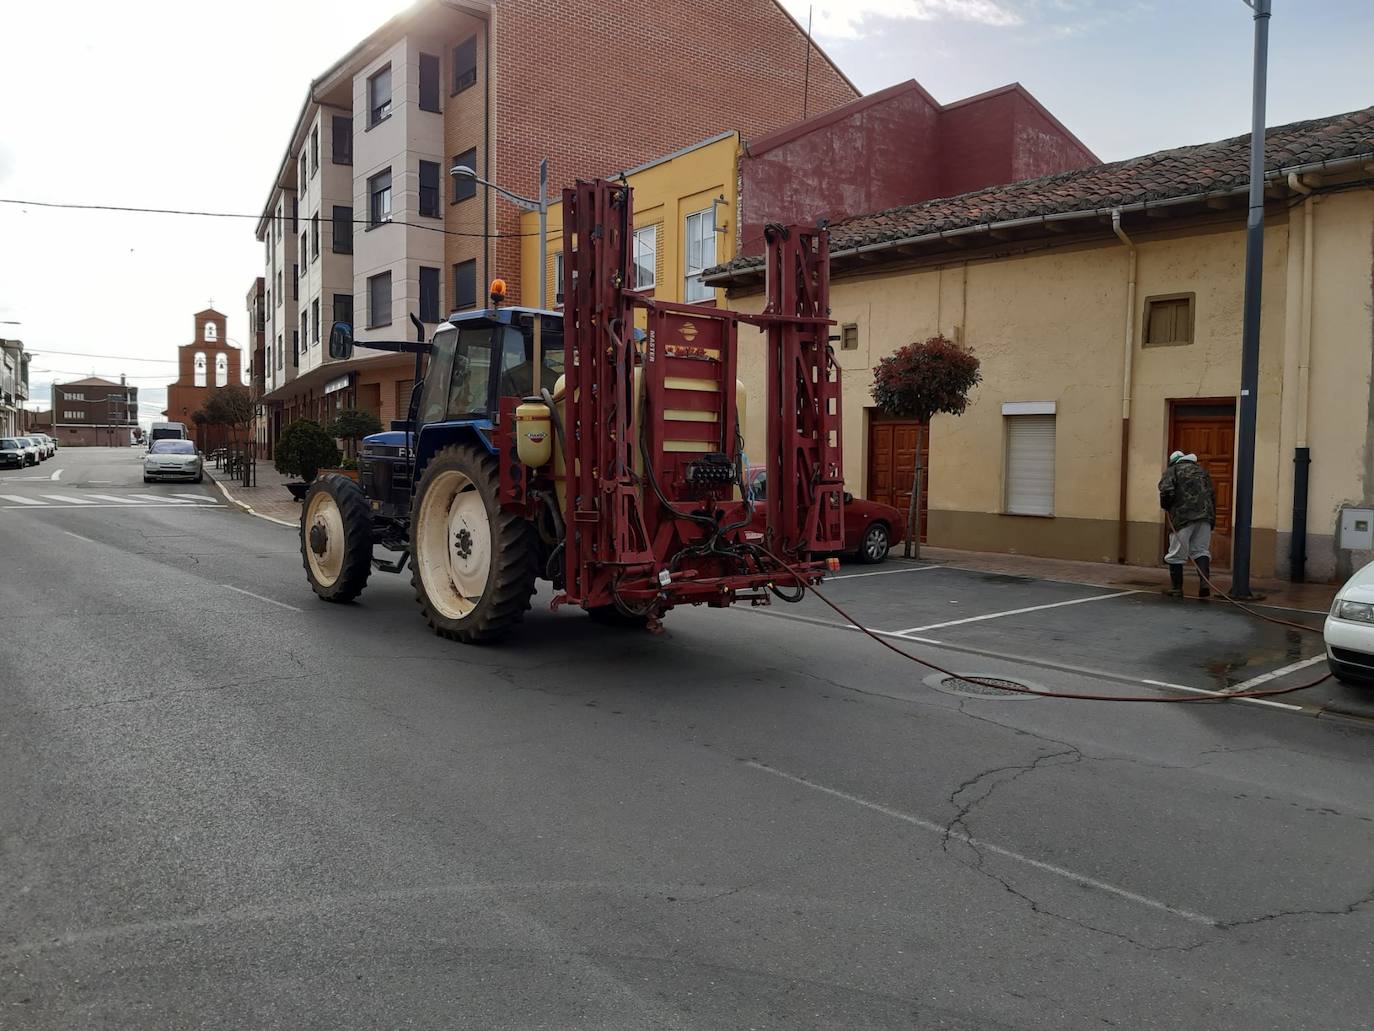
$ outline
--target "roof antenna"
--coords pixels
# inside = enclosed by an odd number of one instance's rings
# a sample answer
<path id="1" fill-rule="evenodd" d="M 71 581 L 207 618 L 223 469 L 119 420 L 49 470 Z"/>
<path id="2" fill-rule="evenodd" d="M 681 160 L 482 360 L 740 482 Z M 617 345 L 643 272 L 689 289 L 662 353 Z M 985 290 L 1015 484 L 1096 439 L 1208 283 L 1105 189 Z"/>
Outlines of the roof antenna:
<path id="1" fill-rule="evenodd" d="M 808 5 L 808 19 L 806 35 L 807 43 L 805 66 L 803 109 L 803 121 L 805 121 L 808 115 L 809 87 L 809 70 L 812 46 L 812 21 L 814 10 L 814 5 Z"/>

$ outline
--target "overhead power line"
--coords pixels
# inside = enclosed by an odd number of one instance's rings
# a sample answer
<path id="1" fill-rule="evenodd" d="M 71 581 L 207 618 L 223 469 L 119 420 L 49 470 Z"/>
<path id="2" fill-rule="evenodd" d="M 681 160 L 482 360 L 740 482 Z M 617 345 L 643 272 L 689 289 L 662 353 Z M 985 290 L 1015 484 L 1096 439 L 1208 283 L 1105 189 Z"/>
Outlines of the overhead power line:
<path id="1" fill-rule="evenodd" d="M 216 218 L 280 221 L 284 223 L 290 218 L 286 214 L 282 216 L 182 209 L 170 209 L 130 206 L 37 201 L 11 198 L 0 198 L 0 204 L 52 209 L 171 215 Z M 437 226 L 400 220 L 388 219 L 375 223 L 368 219 L 349 219 L 351 225 L 379 226 L 389 224 L 411 227 L 451 236 L 490 239 L 512 239 L 524 237 L 537 237 L 538 233 L 484 233 L 450 230 Z M 332 224 L 335 220 L 331 218 L 316 218 L 317 222 Z M 298 216 L 298 222 L 308 222 L 312 219 L 308 216 Z"/>
<path id="2" fill-rule="evenodd" d="M 177 359 L 140 358 L 127 356 L 63 351 L 45 348 L 36 348 L 28 353 L 38 356 L 49 355 L 73 356 L 123 362 L 151 362 L 177 364 Z"/>

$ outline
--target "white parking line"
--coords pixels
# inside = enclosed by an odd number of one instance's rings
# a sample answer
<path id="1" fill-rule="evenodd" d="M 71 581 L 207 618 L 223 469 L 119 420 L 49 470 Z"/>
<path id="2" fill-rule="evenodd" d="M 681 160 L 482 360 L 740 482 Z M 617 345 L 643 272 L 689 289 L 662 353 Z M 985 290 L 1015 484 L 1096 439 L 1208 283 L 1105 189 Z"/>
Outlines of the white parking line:
<path id="1" fill-rule="evenodd" d="M 932 565 L 931 566 L 913 567 L 843 575 L 827 577 L 827 581 L 835 581 L 855 578 L 925 571 L 943 567 Z"/>
<path id="2" fill-rule="evenodd" d="M 32 499 L 14 495 L 0 495 L 0 499 L 2 499 L 13 502 L 19 505 L 36 505 L 40 506 L 44 504 L 42 501 L 37 501 Z"/>
<path id="3" fill-rule="evenodd" d="M 93 505 L 95 502 L 79 498 L 63 495 L 58 495 L 46 494 L 41 497 L 74 505 Z"/>
<path id="4" fill-rule="evenodd" d="M 89 496 L 106 501 L 120 504 L 139 505 L 146 503 L 144 502 L 130 499 L 129 497 L 122 496 L 95 494 Z"/>
<path id="5" fill-rule="evenodd" d="M 1107 600 L 1140 593 L 1134 590 L 1127 590 L 1107 594 L 1009 610 L 920 626 L 893 632 L 899 636 L 971 623 L 1056 608 Z"/>
<path id="6" fill-rule="evenodd" d="M 302 612 L 303 610 L 299 608 L 228 584 L 220 585 L 222 587 L 267 603 L 297 612 Z"/>
<path id="7" fill-rule="evenodd" d="M 990 843 L 937 823 L 783 771 L 749 759 L 745 765 L 788 781 L 851 803 L 938 835 L 945 839 L 958 841 L 978 850 L 995 854 L 1041 871 L 1195 923 L 1213 927 L 1219 926 L 1216 919 L 1193 911 L 1174 906 L 1086 875 L 1030 857 L 1010 849 Z"/>
<path id="8" fill-rule="evenodd" d="M 1288 674 L 1317 664 L 1326 661 L 1326 657 L 1323 653 L 1285 666 L 1242 682 L 1228 689 L 1231 692 L 1243 692 L 1265 683 L 1282 677 Z"/>
<path id="9" fill-rule="evenodd" d="M 196 501 L 213 503 L 215 499 L 211 496 L 206 494 L 197 494 L 177 493 L 169 496 L 181 498 L 191 499 Z"/>
<path id="10" fill-rule="evenodd" d="M 128 497 L 133 498 L 174 505 L 188 505 L 192 503 L 183 499 L 167 495 L 136 494 L 132 494 Z"/>

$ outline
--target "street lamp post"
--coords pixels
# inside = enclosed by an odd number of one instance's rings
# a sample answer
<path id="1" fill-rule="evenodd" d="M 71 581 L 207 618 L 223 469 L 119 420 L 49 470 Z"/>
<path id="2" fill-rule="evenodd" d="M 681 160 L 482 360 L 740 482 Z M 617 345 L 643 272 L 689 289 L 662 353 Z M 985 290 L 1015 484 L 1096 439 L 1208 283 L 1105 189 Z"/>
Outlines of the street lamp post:
<path id="1" fill-rule="evenodd" d="M 542 159 L 539 168 L 539 191 L 537 199 L 527 198 L 511 192 L 477 175 L 475 169 L 465 165 L 456 165 L 450 171 L 450 175 L 460 178 L 470 179 L 493 190 L 523 210 L 539 212 L 539 252 L 540 256 L 539 309 L 547 309 L 547 226 L 548 204 L 548 159 Z"/>
<path id="2" fill-rule="evenodd" d="M 1252 105 L 1252 129 L 1244 291 L 1237 461 L 1236 466 L 1231 595 L 1240 598 L 1250 598 L 1251 523 L 1253 510 L 1254 456 L 1256 431 L 1264 234 L 1264 159 L 1268 32 L 1272 0 L 1243 0 L 1253 10 L 1254 40 Z"/>

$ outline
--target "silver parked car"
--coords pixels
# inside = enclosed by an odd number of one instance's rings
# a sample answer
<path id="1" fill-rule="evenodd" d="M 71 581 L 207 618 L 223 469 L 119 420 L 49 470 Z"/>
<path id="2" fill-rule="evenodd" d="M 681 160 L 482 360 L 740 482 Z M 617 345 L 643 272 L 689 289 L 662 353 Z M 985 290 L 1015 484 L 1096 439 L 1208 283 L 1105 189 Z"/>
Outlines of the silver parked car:
<path id="1" fill-rule="evenodd" d="M 46 457 L 35 439 L 26 436 L 16 438 L 24 449 L 26 464 L 35 466 L 40 464 Z"/>
<path id="2" fill-rule="evenodd" d="M 145 456 L 143 479 L 145 483 L 163 479 L 189 480 L 196 483 L 202 482 L 203 476 L 202 460 L 193 441 L 178 439 L 162 439 L 154 442 Z"/>

